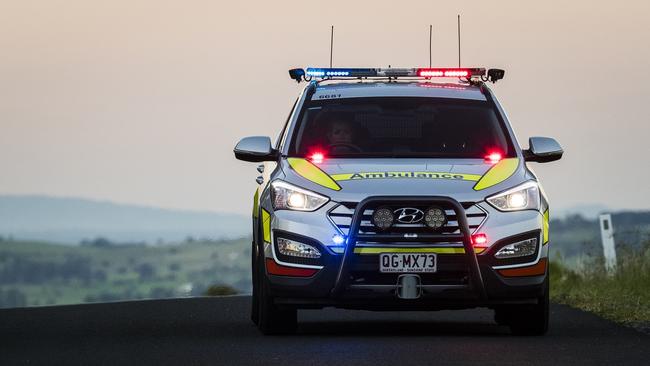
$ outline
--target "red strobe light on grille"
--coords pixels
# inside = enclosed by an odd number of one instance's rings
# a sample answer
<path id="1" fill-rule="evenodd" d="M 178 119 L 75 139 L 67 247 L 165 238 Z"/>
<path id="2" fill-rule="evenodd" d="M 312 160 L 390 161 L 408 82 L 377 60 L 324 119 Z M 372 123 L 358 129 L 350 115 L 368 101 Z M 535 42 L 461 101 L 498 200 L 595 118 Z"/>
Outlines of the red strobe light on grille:
<path id="1" fill-rule="evenodd" d="M 473 235 L 472 236 L 472 243 L 475 248 L 477 247 L 480 248 L 484 248 L 488 246 L 488 239 L 486 234 L 482 233 L 478 233 Z"/>

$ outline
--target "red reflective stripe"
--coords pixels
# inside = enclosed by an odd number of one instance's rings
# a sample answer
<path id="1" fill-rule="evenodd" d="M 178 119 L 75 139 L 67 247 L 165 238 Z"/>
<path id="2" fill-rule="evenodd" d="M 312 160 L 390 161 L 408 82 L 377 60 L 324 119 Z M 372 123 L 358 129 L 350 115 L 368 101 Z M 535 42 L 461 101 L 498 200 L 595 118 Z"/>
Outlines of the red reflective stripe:
<path id="1" fill-rule="evenodd" d="M 283 266 L 278 264 L 272 259 L 266 258 L 266 268 L 268 273 L 274 275 L 286 276 L 303 277 L 309 277 L 314 275 L 319 270 L 313 269 L 299 268 Z"/>
<path id="2" fill-rule="evenodd" d="M 506 277 L 512 277 L 535 276 L 544 275 L 546 272 L 546 267 L 547 259 L 542 257 L 538 263 L 532 266 L 508 269 L 498 270 L 499 274 Z"/>

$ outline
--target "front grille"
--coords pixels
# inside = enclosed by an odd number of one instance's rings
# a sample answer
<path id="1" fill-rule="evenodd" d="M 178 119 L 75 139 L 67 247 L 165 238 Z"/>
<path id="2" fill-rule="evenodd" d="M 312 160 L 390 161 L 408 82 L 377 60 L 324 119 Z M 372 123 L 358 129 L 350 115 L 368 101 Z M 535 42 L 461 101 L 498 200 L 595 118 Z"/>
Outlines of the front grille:
<path id="1" fill-rule="evenodd" d="M 403 236 L 425 234 L 461 234 L 455 212 L 450 208 L 444 208 L 448 221 L 441 229 L 434 230 L 426 226 L 423 221 L 414 224 L 394 223 L 388 230 L 380 230 L 373 225 L 372 220 L 372 215 L 375 209 L 366 209 L 363 215 L 358 234 L 363 234 L 364 236 L 376 234 L 393 234 Z M 341 203 L 328 212 L 328 216 L 331 221 L 340 231 L 343 235 L 348 235 L 354 212 L 356 207 L 356 203 Z M 487 213 L 478 206 L 473 203 L 466 203 L 462 205 L 465 209 L 469 228 L 471 233 L 475 233 L 480 227 L 487 217 Z M 423 207 L 414 205 L 409 206 L 397 204 L 392 204 L 388 206 L 393 210 L 404 207 L 412 207 L 425 211 L 429 206 Z M 364 241 L 357 241 L 361 245 Z"/>
<path id="2" fill-rule="evenodd" d="M 339 230 L 348 237 L 349 250 L 345 250 L 337 281 L 332 292 L 337 295 L 350 284 L 357 286 L 379 286 L 397 278 L 394 274 L 382 274 L 377 271 L 377 256 L 355 256 L 358 247 L 366 247 L 369 252 L 378 252 L 370 248 L 380 249 L 398 245 L 400 250 L 407 251 L 411 248 L 425 247 L 435 247 L 439 253 L 439 266 L 437 273 L 421 275 L 433 288 L 427 288 L 431 291 L 454 288 L 475 291 L 479 297 L 486 298 L 485 288 L 476 255 L 471 247 L 469 235 L 479 230 L 487 218 L 487 212 L 473 202 L 460 203 L 449 197 L 431 196 L 377 196 L 365 198 L 361 203 L 340 203 L 328 211 L 328 217 Z M 444 209 L 447 219 L 445 225 L 435 230 L 428 227 L 421 221 L 414 223 L 394 222 L 393 226 L 383 230 L 375 227 L 371 222 L 374 211 L 384 206 L 394 211 L 401 208 L 415 208 L 425 212 L 429 206 L 436 206 Z M 462 248 L 462 251 L 448 250 L 451 248 Z M 458 254 L 443 254 L 443 252 L 455 252 Z M 393 288 L 389 285 L 383 288 Z"/>

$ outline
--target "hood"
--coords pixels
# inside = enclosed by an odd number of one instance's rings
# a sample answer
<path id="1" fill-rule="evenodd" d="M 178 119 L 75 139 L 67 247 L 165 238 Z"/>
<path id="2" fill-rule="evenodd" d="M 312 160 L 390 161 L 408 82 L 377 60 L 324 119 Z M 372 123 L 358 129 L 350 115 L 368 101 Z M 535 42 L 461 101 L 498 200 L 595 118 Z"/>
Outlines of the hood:
<path id="1" fill-rule="evenodd" d="M 369 196 L 386 195 L 430 195 L 449 196 L 461 202 L 471 202 L 482 201 L 486 196 L 511 187 L 525 180 L 523 165 L 516 158 L 506 159 L 495 165 L 487 163 L 480 159 L 331 159 L 319 164 L 312 164 L 305 159 L 289 158 L 284 163 L 282 168 L 286 175 L 285 179 L 290 182 L 329 196 L 336 201 L 357 202 Z M 482 181 L 483 176 L 491 176 L 489 187 Z M 500 174 L 494 179 L 495 172 Z M 311 168 L 315 167 L 320 172 Z"/>

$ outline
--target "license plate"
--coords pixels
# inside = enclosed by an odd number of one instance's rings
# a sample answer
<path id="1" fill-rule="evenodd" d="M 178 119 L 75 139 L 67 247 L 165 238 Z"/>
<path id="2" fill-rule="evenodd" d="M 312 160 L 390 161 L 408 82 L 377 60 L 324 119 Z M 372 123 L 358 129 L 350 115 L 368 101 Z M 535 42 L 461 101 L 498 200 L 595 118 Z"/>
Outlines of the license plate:
<path id="1" fill-rule="evenodd" d="M 429 273 L 436 272 L 437 268 L 437 259 L 436 254 L 432 253 L 383 253 L 379 255 L 380 265 L 380 272 L 385 273 Z"/>

